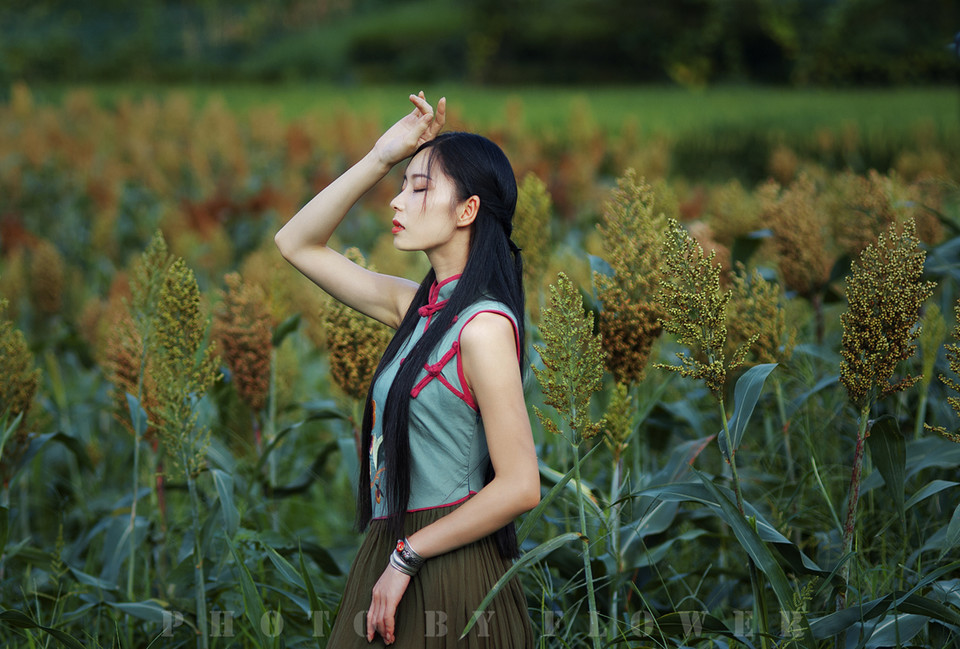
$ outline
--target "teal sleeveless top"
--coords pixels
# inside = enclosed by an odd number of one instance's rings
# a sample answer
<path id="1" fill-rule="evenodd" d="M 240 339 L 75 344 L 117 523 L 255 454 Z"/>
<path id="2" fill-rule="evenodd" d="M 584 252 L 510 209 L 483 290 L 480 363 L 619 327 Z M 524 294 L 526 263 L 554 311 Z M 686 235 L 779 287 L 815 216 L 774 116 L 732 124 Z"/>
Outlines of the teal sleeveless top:
<path id="1" fill-rule="evenodd" d="M 461 330 L 475 316 L 484 312 L 494 312 L 510 319 L 516 336 L 518 330 L 516 316 L 501 302 L 484 298 L 457 314 L 452 325 L 431 353 L 411 392 L 409 411 L 410 477 L 411 489 L 406 511 L 415 511 L 453 505 L 464 501 L 483 487 L 489 459 L 482 419 L 478 408 L 466 384 L 459 349 Z M 389 390 L 405 357 L 427 329 L 435 313 L 444 307 L 458 280 L 459 274 L 431 287 L 428 304 L 420 307 L 417 326 L 392 360 L 384 369 L 373 386 L 372 395 L 373 420 L 369 453 L 372 518 L 382 518 L 388 516 L 386 491 L 388 487 L 387 472 L 393 469 L 390 458 L 384 457 L 382 415 Z"/>

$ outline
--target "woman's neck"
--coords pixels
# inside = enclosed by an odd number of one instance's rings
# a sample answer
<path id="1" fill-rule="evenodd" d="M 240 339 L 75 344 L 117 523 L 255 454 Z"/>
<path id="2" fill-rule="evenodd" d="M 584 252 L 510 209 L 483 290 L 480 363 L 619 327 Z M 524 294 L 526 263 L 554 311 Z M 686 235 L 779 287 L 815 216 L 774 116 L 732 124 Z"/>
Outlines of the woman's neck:
<path id="1" fill-rule="evenodd" d="M 448 245 L 441 248 L 432 250 L 426 252 L 429 262 L 434 270 L 437 282 L 441 282 L 454 276 L 462 274 L 466 265 L 468 249 L 466 245 Z"/>

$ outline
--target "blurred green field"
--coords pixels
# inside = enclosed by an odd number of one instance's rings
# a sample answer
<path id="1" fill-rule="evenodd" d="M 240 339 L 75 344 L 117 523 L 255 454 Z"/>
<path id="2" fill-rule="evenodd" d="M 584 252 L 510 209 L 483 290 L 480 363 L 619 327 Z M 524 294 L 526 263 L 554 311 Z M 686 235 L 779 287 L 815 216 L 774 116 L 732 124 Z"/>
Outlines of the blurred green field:
<path id="1" fill-rule="evenodd" d="M 252 108 L 267 105 L 277 106 L 285 118 L 355 111 L 366 116 L 378 117 L 385 124 L 406 108 L 406 94 L 423 89 L 429 98 L 447 96 L 455 127 L 458 122 L 478 129 L 493 126 L 518 118 L 511 106 L 520 105 L 521 128 L 537 130 L 564 128 L 573 114 L 582 115 L 581 107 L 587 105 L 595 125 L 607 132 L 617 132 L 629 119 L 642 133 L 677 135 L 720 128 L 778 130 L 791 134 L 807 132 L 822 127 L 835 128 L 855 123 L 863 133 L 904 131 L 920 124 L 941 134 L 960 131 L 960 89 L 952 87 L 877 89 L 824 90 L 759 87 L 716 87 L 694 90 L 675 87 L 640 86 L 634 87 L 605 86 L 592 89 L 568 86 L 487 87 L 456 84 L 428 84 L 419 89 L 405 85 L 343 86 L 309 83 L 290 85 L 234 84 L 190 85 L 123 84 L 86 86 L 105 103 L 112 104 L 124 97 L 162 96 L 173 92 L 186 94 L 202 105 L 214 96 L 221 96 L 231 110 L 243 113 Z M 33 87 L 37 100 L 57 102 L 75 86 Z"/>

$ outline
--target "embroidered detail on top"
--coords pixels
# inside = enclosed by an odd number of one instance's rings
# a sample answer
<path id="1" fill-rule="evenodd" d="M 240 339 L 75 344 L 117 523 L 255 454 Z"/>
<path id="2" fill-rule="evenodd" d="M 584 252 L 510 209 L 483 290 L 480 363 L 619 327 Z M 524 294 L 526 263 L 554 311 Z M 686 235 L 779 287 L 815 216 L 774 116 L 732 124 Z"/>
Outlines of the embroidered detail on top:
<path id="1" fill-rule="evenodd" d="M 374 478 L 371 482 L 371 487 L 375 492 L 375 499 L 377 504 L 381 504 L 380 503 L 384 495 L 381 486 L 381 476 L 384 471 L 385 467 L 380 467 L 377 471 Z"/>

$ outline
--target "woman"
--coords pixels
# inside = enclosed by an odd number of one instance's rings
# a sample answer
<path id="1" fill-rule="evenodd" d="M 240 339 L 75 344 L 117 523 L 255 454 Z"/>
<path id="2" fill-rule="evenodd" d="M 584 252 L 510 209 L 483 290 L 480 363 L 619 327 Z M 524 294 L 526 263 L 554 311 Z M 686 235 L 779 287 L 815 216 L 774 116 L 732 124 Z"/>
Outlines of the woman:
<path id="1" fill-rule="evenodd" d="M 446 99 L 440 98 L 435 112 L 422 93 L 409 97 L 415 108 L 383 134 L 366 156 L 311 200 L 274 237 L 284 257 L 334 298 L 398 330 L 377 367 L 366 402 L 361 446 L 369 456 L 360 464 L 357 527 L 370 528 L 352 566 L 328 647 L 367 647 L 374 641 L 405 647 L 532 647 L 533 641 L 524 596 L 516 579 L 501 591 L 464 641 L 457 641 L 461 631 L 517 551 L 512 521 L 538 504 L 540 492 L 536 453 L 524 400 L 521 373 L 524 346 L 522 271 L 519 250 L 509 239 L 517 193 L 514 172 L 500 149 L 484 137 L 463 133 L 440 133 L 445 121 Z M 424 251 L 432 268 L 421 284 L 363 269 L 327 246 L 332 233 L 356 201 L 396 164 L 410 157 L 399 194 L 392 200 L 394 246 L 401 250 Z"/>

